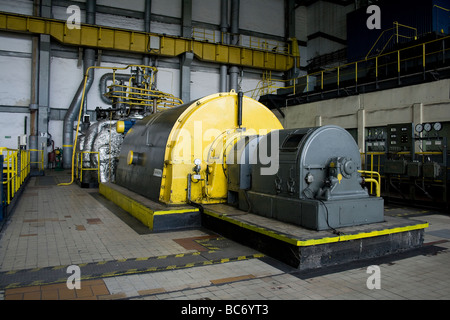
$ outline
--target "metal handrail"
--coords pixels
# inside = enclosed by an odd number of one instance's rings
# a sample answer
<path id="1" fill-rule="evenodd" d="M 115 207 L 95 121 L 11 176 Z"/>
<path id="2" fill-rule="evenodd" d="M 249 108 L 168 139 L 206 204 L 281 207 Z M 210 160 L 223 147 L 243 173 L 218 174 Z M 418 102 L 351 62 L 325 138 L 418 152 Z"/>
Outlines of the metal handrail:
<path id="1" fill-rule="evenodd" d="M 377 56 L 378 56 L 383 53 L 383 52 L 387 46 L 394 36 L 396 36 L 397 40 L 397 44 L 398 43 L 399 37 L 410 38 L 412 37 L 410 37 L 404 36 L 399 34 L 399 26 L 402 27 L 414 30 L 415 32 L 415 38 L 417 38 L 417 28 L 416 28 L 401 24 L 396 21 L 392 24 L 395 25 L 391 28 L 384 30 L 377 39 L 365 57 L 365 59 L 367 59 L 372 51 L 385 33 L 386 32 L 393 30 L 395 30 L 395 33 L 391 35 L 391 36 L 381 51 Z"/>
<path id="2" fill-rule="evenodd" d="M 37 164 L 39 165 L 38 168 L 40 167 L 40 171 L 44 171 L 44 151 L 40 149 L 29 149 L 30 153 L 32 152 L 36 152 L 40 153 L 41 157 L 40 158 L 42 160 L 38 161 L 30 161 L 30 165 L 33 164 Z M 39 155 L 38 158 L 39 159 Z"/>
<path id="3" fill-rule="evenodd" d="M 410 58 L 401 60 L 401 53 L 407 50 L 422 47 L 421 54 L 416 57 L 421 57 L 424 70 L 426 66 L 426 57 L 433 54 L 444 51 L 449 51 L 450 48 L 441 50 L 434 52 L 426 52 L 426 46 L 438 42 L 450 39 L 450 36 L 446 36 L 441 38 L 418 44 L 391 52 L 378 55 L 377 56 L 341 65 L 305 75 L 299 77 L 286 80 L 282 79 L 277 79 L 276 82 L 283 83 L 293 83 L 293 85 L 283 86 L 274 86 L 270 85 L 246 91 L 245 94 L 254 97 L 257 90 L 261 91 L 280 88 L 287 89 L 293 88 L 293 94 L 296 95 L 296 86 L 303 80 L 306 86 L 306 91 L 309 91 L 311 84 L 311 79 L 317 78 L 320 85 L 320 89 L 324 90 L 324 81 L 327 75 L 331 74 L 332 76 L 328 79 L 336 77 L 336 82 L 339 87 L 342 78 L 346 75 L 352 74 L 356 84 L 358 81 L 358 69 L 361 64 L 370 62 L 374 62 L 375 68 L 376 78 L 378 78 L 378 74 L 380 69 L 389 65 L 396 64 L 397 66 L 397 72 L 400 73 L 400 69 L 401 63 L 410 59 Z M 388 62 L 384 64 L 379 63 L 380 59 L 389 55 L 396 55 L 396 61 Z M 345 71 L 349 69 L 352 71 Z M 269 79 L 269 82 L 273 79 Z"/>
<path id="4" fill-rule="evenodd" d="M 16 194 L 30 173 L 30 150 L 24 150 L 12 149 L 5 147 L 0 147 L 0 151 L 4 156 L 4 160 L 2 169 L 2 184 L 6 185 L 6 204 L 9 205 Z M 3 173 L 6 173 L 6 177 L 7 178 L 3 179 Z M 19 159 L 20 161 L 20 168 L 19 165 Z M 4 171 L 6 168 L 6 172 Z"/>
<path id="5" fill-rule="evenodd" d="M 83 180 L 83 171 L 97 171 L 97 176 L 99 184 L 100 182 L 100 155 L 98 151 L 78 151 L 76 157 L 77 161 L 76 165 L 77 169 L 75 173 L 77 180 L 79 177 L 79 180 L 82 184 Z M 97 154 L 97 167 L 95 168 L 83 168 L 83 154 Z"/>

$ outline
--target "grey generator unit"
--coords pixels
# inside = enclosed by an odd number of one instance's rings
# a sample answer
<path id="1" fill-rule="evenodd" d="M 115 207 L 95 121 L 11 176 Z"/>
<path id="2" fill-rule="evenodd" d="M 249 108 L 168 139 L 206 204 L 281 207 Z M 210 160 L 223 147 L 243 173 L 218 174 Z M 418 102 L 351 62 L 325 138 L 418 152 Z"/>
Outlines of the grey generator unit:
<path id="1" fill-rule="evenodd" d="M 236 205 L 239 209 L 270 218 L 315 230 L 324 230 L 380 222 L 384 222 L 384 202 L 382 198 L 370 196 L 366 188 L 362 184 L 363 180 L 359 171 L 361 167 L 361 159 L 358 146 L 352 136 L 344 129 L 337 126 L 328 125 L 322 127 L 297 129 L 275 130 L 264 136 L 250 136 L 236 144 L 233 150 L 227 155 L 228 203 Z"/>

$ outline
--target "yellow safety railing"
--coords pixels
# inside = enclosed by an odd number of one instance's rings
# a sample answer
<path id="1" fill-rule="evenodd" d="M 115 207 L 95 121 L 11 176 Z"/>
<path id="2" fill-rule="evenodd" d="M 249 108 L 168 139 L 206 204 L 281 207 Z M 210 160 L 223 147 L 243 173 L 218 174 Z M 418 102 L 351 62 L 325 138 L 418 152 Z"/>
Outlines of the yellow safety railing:
<path id="1" fill-rule="evenodd" d="M 404 48 L 391 52 L 382 54 L 369 58 L 341 65 L 305 75 L 296 78 L 284 80 L 280 79 L 262 79 L 269 84 L 265 85 L 258 84 L 257 88 L 246 91 L 245 94 L 256 99 L 261 92 L 272 92 L 277 89 L 292 89 L 294 95 L 298 93 L 308 92 L 317 89 L 324 90 L 327 85 L 335 85 L 339 88 L 343 82 L 350 83 L 357 85 L 363 74 L 371 72 L 375 75 L 375 80 L 379 80 L 380 71 L 390 67 L 394 67 L 398 77 L 401 72 L 401 66 L 406 63 L 414 59 L 421 59 L 423 71 L 426 69 L 427 61 L 427 57 L 437 54 L 445 55 L 450 49 L 445 46 L 436 46 L 437 43 L 450 39 L 450 35 L 438 39 Z M 282 85 L 274 85 L 275 81 Z M 409 50 L 410 55 L 404 54 Z"/>
<path id="2" fill-rule="evenodd" d="M 89 151 L 81 151 L 76 153 L 76 162 L 77 160 L 76 167 L 77 169 L 75 173 L 76 175 L 76 179 L 79 179 L 80 182 L 83 182 L 83 171 L 97 171 L 97 178 L 99 183 L 101 182 L 100 179 L 100 157 L 99 152 Z M 83 167 L 83 155 L 86 155 L 84 154 L 88 155 L 92 154 L 96 154 L 97 156 L 97 167 L 95 168 L 90 168 Z"/>
<path id="3" fill-rule="evenodd" d="M 402 28 L 410 30 L 413 30 L 415 35 L 414 38 L 417 39 L 417 29 L 406 25 L 401 24 L 397 22 L 393 22 L 393 27 L 385 30 L 382 32 L 371 48 L 367 54 L 365 58 L 366 59 L 369 57 L 372 52 L 372 51 L 383 37 L 385 33 L 390 31 L 394 31 L 393 33 L 386 42 L 384 46 L 380 52 L 379 51 L 378 55 L 382 54 L 390 42 L 395 36 L 397 44 L 399 42 L 399 38 L 404 38 L 411 39 L 412 37 L 400 34 L 399 29 Z"/>
<path id="4" fill-rule="evenodd" d="M 30 173 L 30 150 L 23 150 L 11 149 L 4 147 L 0 147 L 0 151 L 4 158 L 2 172 L 4 176 L 2 178 L 2 182 L 6 187 L 6 204 L 9 205 L 14 197 Z"/>
<path id="5" fill-rule="evenodd" d="M 30 161 L 30 165 L 35 164 L 37 164 L 40 171 L 44 171 L 44 151 L 39 149 L 29 149 L 30 153 L 38 153 L 38 161 L 31 161 L 31 158 Z"/>

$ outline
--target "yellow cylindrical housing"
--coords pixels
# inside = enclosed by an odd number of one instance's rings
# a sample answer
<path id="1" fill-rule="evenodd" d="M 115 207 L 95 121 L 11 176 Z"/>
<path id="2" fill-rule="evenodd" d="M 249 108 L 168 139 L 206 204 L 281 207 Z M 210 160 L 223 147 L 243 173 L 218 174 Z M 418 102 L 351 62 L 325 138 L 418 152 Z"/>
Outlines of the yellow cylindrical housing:
<path id="1" fill-rule="evenodd" d="M 134 154 L 132 150 L 131 149 L 128 153 L 127 160 L 127 164 L 129 165 L 133 164 L 133 160 Z"/>
<path id="2" fill-rule="evenodd" d="M 124 133 L 125 129 L 125 122 L 123 121 L 117 121 L 116 128 L 117 133 Z"/>
<path id="3" fill-rule="evenodd" d="M 227 197 L 226 155 L 231 147 L 244 136 L 251 135 L 264 135 L 275 129 L 283 129 L 282 125 L 274 114 L 267 108 L 256 100 L 244 96 L 242 100 L 242 126 L 238 127 L 238 94 L 232 90 L 231 92 L 214 94 L 196 101 L 181 114 L 171 131 L 166 148 L 162 186 L 160 193 L 160 201 L 168 203 L 182 203 L 187 201 L 187 175 L 193 172 L 194 159 L 201 159 L 200 179 L 192 179 L 190 186 L 190 200 L 205 203 L 216 203 L 225 202 Z"/>

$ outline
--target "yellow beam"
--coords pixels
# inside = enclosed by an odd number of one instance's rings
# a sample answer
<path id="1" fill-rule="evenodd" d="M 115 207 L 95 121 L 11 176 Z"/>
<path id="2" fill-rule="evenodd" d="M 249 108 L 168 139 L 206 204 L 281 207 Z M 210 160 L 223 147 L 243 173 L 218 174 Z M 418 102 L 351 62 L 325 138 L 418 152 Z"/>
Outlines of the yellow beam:
<path id="1" fill-rule="evenodd" d="M 65 21 L 32 16 L 0 12 L 0 30 L 15 32 L 38 34 L 47 34 L 62 44 L 111 50 L 115 50 L 146 54 L 174 57 L 187 52 L 193 52 L 199 60 L 222 64 L 228 64 L 267 70 L 286 71 L 294 67 L 295 60 L 292 55 L 239 46 L 227 45 L 172 36 L 163 35 L 95 25 L 81 24 L 79 29 L 69 29 Z M 157 43 L 154 47 L 150 48 L 150 43 Z"/>

